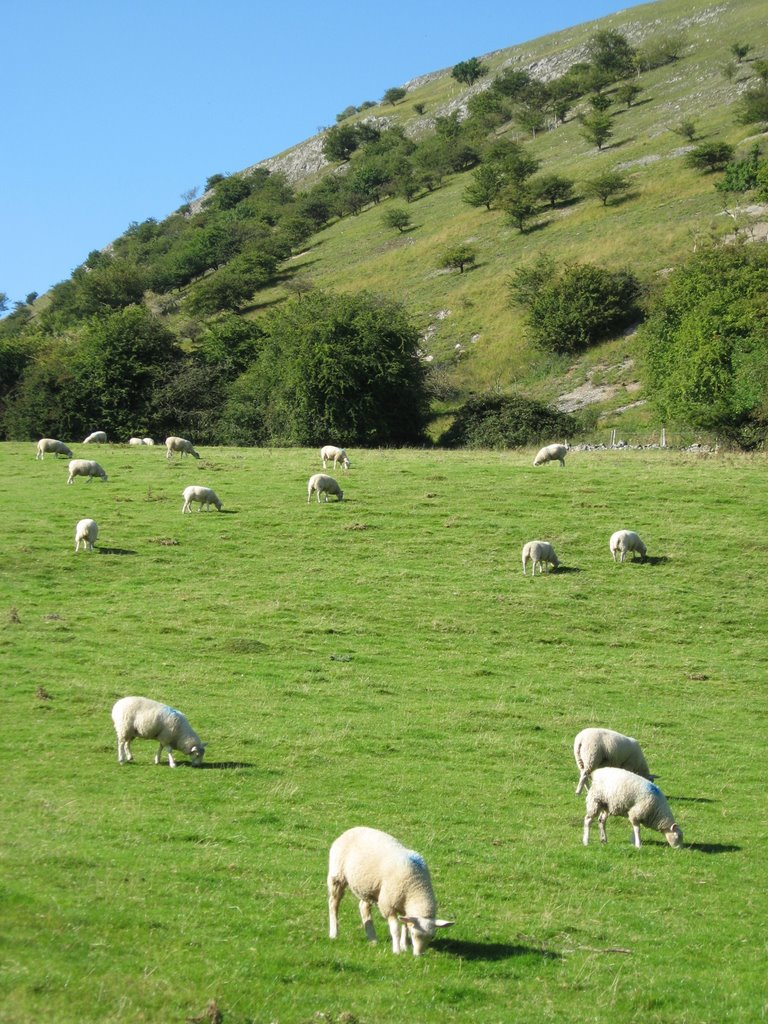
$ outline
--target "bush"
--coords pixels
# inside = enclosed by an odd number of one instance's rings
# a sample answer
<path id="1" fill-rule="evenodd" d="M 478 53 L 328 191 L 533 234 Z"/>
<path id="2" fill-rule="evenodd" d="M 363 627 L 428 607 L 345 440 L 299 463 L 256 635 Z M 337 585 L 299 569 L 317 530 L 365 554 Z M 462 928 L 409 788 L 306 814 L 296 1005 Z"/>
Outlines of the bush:
<path id="1" fill-rule="evenodd" d="M 438 445 L 450 448 L 459 447 L 501 449 L 542 443 L 556 437 L 572 436 L 576 428 L 576 421 L 570 415 L 556 411 L 537 401 L 518 395 L 509 396 L 483 395 L 469 400 L 460 408 L 452 425 L 439 439 Z"/>
<path id="2" fill-rule="evenodd" d="M 542 257 L 531 266 L 518 269 L 510 281 L 511 300 L 527 309 L 527 322 L 535 343 L 543 349 L 559 353 L 573 353 L 617 332 L 637 319 L 640 314 L 638 303 L 641 288 L 635 277 L 627 271 L 612 271 L 589 264 L 566 263 L 559 269 L 552 258 Z"/>

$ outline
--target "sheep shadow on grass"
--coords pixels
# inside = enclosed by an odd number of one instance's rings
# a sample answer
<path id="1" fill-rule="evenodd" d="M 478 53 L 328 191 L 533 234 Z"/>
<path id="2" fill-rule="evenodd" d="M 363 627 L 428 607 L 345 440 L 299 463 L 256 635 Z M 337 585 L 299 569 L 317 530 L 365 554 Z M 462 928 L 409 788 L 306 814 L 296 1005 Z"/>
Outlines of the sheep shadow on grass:
<path id="1" fill-rule="evenodd" d="M 577 574 L 583 571 L 580 567 L 559 565 L 558 567 L 552 570 L 553 573 L 558 575 L 569 574 Z"/>
<path id="2" fill-rule="evenodd" d="M 137 553 L 135 550 L 109 547 L 98 547 L 94 549 L 100 554 L 105 555 L 118 555 L 122 556 L 131 555 L 136 555 Z"/>
<path id="3" fill-rule="evenodd" d="M 683 848 L 697 852 L 707 854 L 715 854 L 739 852 L 742 848 L 740 846 L 732 844 L 684 843 Z"/>
<path id="4" fill-rule="evenodd" d="M 646 555 L 644 559 L 639 564 L 646 564 L 654 566 L 667 564 L 670 560 L 668 556 L 664 555 L 658 556 L 650 556 Z"/>
<path id="5" fill-rule="evenodd" d="M 561 954 L 541 948 L 507 943 L 491 942 L 476 942 L 464 940 L 442 939 L 434 942 L 433 947 L 435 951 L 443 952 L 466 960 L 495 961 L 509 959 L 520 956 L 535 955 L 543 959 L 556 960 L 562 959 Z"/>
<path id="6" fill-rule="evenodd" d="M 237 761 L 223 761 L 221 762 L 205 762 L 198 767 L 207 770 L 221 770 L 250 769 L 256 767 L 253 763 Z"/>

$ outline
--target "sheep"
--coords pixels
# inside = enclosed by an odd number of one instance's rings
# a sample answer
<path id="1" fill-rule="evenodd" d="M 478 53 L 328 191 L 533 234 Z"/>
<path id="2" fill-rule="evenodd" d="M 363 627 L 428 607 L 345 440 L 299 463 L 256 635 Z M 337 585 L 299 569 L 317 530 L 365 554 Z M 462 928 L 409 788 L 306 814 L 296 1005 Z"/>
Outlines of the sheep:
<path id="1" fill-rule="evenodd" d="M 635 552 L 639 553 L 641 557 L 641 562 L 645 560 L 647 548 L 637 533 L 627 530 L 621 530 L 612 534 L 609 545 L 614 563 L 619 552 L 620 554 L 620 562 L 623 563 L 628 552 L 632 552 L 632 560 L 635 561 Z"/>
<path id="2" fill-rule="evenodd" d="M 136 437 L 131 437 L 127 442 L 129 446 L 144 446 L 146 442 L 142 438 Z"/>
<path id="3" fill-rule="evenodd" d="M 129 696 L 116 701 L 111 712 L 117 736 L 119 764 L 134 761 L 129 745 L 134 738 L 156 739 L 160 744 L 154 760 L 156 764 L 160 764 L 164 749 L 167 749 L 169 766 L 176 767 L 172 751 L 177 750 L 190 756 L 192 766 L 199 766 L 202 762 L 207 744 L 203 744 L 183 713 L 163 703 L 145 697 Z"/>
<path id="4" fill-rule="evenodd" d="M 419 854 L 406 848 L 394 837 L 382 831 L 366 827 L 355 827 L 346 831 L 335 840 L 330 848 L 327 884 L 331 939 L 336 939 L 338 930 L 338 908 L 347 886 L 358 899 L 360 912 L 367 938 L 371 943 L 376 943 L 376 932 L 371 916 L 371 904 L 376 903 L 389 928 L 394 954 L 406 951 L 407 937 L 411 939 L 413 954 L 417 956 L 424 952 L 434 936 L 436 929 L 451 926 L 454 922 L 436 918 L 436 902 L 427 865 Z"/>
<path id="5" fill-rule="evenodd" d="M 76 524 L 75 533 L 75 553 L 79 551 L 81 542 L 84 550 L 94 551 L 94 544 L 98 536 L 98 527 L 95 521 L 91 519 L 82 519 Z"/>
<path id="6" fill-rule="evenodd" d="M 533 462 L 533 466 L 537 467 L 551 461 L 559 461 L 563 469 L 564 467 L 564 460 L 569 448 L 567 441 L 565 444 L 551 444 L 540 449 Z"/>
<path id="7" fill-rule="evenodd" d="M 337 464 L 340 462 L 345 472 L 350 468 L 350 461 L 345 450 L 336 446 L 330 445 L 322 446 L 320 453 L 322 461 L 323 467 L 325 469 L 329 460 L 333 459 L 333 468 L 336 469 Z"/>
<path id="8" fill-rule="evenodd" d="M 83 442 L 84 444 L 97 443 L 107 443 L 107 434 L 103 431 L 95 431 L 88 435 Z"/>
<path id="9" fill-rule="evenodd" d="M 683 839 L 682 831 L 676 823 L 666 798 L 654 783 L 622 768 L 614 767 L 603 767 L 595 770 L 592 777 L 592 785 L 586 796 L 586 810 L 583 833 L 583 844 L 588 846 L 591 821 L 597 813 L 601 843 L 607 841 L 604 824 L 609 814 L 629 818 L 633 831 L 633 845 L 639 848 L 641 844 L 639 829 L 640 824 L 663 833 L 670 846 L 681 847 Z"/>
<path id="10" fill-rule="evenodd" d="M 143 439 L 142 437 L 143 444 L 147 446 L 154 446 L 155 444 L 154 440 L 150 437 L 144 437 Z"/>
<path id="11" fill-rule="evenodd" d="M 191 502 L 199 502 L 199 507 L 198 511 L 201 512 L 204 504 L 206 508 L 206 511 L 210 511 L 210 505 L 214 504 L 218 511 L 221 511 L 222 504 L 213 490 L 207 487 L 190 485 L 183 491 L 184 503 L 182 507 L 182 513 L 189 511 L 191 514 Z"/>
<path id="12" fill-rule="evenodd" d="M 84 476 L 88 478 L 86 482 L 90 482 L 94 476 L 99 476 L 105 483 L 108 479 L 107 475 L 101 466 L 95 461 L 91 460 L 73 459 L 68 463 L 69 476 L 66 484 L 72 484 L 75 476 Z"/>
<path id="13" fill-rule="evenodd" d="M 200 457 L 189 440 L 175 436 L 167 437 L 165 443 L 167 451 L 166 456 L 169 460 L 173 458 L 173 452 L 180 452 L 180 458 L 183 458 L 184 454 L 191 454 L 195 459 L 199 459 Z"/>
<path id="14" fill-rule="evenodd" d="M 56 456 L 60 454 L 73 458 L 73 453 L 69 447 L 59 440 L 51 438 L 42 438 L 37 442 L 36 460 L 43 460 L 45 452 L 51 452 Z"/>
<path id="15" fill-rule="evenodd" d="M 318 504 L 323 493 L 324 499 L 327 503 L 329 494 L 337 495 L 339 501 L 343 501 L 343 492 L 340 488 L 338 482 L 333 478 L 324 474 L 315 474 L 308 480 L 307 489 L 307 502 L 310 502 L 313 491 L 316 491 Z"/>
<path id="16" fill-rule="evenodd" d="M 529 560 L 532 562 L 532 576 L 535 576 L 537 562 L 539 566 L 539 574 L 543 572 L 544 563 L 550 563 L 555 569 L 559 566 L 559 561 L 551 544 L 540 540 L 534 540 L 525 544 L 522 550 L 522 562 L 524 575 L 526 575 L 526 567 Z"/>
<path id="17" fill-rule="evenodd" d="M 606 766 L 623 768 L 652 781 L 656 776 L 651 774 L 645 757 L 638 741 L 634 738 L 606 728 L 584 728 L 574 739 L 573 750 L 580 776 L 575 792 L 579 795 L 593 770 Z"/>

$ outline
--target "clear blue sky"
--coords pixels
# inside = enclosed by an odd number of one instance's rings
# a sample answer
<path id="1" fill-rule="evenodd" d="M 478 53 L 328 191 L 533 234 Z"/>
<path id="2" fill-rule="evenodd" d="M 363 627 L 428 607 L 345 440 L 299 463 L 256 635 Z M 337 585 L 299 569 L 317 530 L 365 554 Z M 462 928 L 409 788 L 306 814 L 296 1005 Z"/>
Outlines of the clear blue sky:
<path id="1" fill-rule="evenodd" d="M 93 249 L 102 248 L 135 221 L 166 216 L 181 204 L 181 194 L 214 173 L 233 173 L 308 138 L 349 104 L 379 99 L 386 89 L 428 72 L 612 13 L 628 5 L 617 0 L 587 0 L 516 3 L 500 0 L 395 0 L 357 3 L 334 0 L 206 0 L 30 0 L 6 6 L 2 20 L 3 54 L 0 64 L 0 94 L 3 98 L 0 167 L 0 290 L 16 301 L 68 277 Z"/>

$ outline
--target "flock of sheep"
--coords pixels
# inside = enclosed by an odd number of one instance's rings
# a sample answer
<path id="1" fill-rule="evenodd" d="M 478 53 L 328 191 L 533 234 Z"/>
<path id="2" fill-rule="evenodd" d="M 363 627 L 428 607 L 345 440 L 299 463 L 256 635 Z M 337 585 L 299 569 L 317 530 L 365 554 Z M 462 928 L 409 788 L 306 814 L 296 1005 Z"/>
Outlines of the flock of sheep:
<path id="1" fill-rule="evenodd" d="M 394 954 L 406 951 L 409 941 L 415 956 L 424 952 L 438 930 L 454 923 L 437 917 L 437 905 L 428 868 L 422 856 L 383 831 L 361 826 L 348 829 L 331 844 L 327 879 L 330 939 L 338 937 L 338 907 L 347 888 L 357 897 L 367 940 L 377 941 L 370 908 L 376 904 L 389 929 Z M 580 774 L 575 794 L 587 789 L 582 843 L 588 845 L 591 822 L 597 816 L 601 842 L 606 842 L 605 821 L 608 816 L 626 817 L 632 826 L 634 846 L 640 847 L 640 825 L 662 832 L 670 846 L 681 847 L 682 833 L 663 794 L 654 783 L 638 740 L 606 728 L 586 728 L 575 737 L 573 751 Z M 167 754 L 169 766 L 176 767 L 173 750 L 186 754 L 193 766 L 201 766 L 206 747 L 183 712 L 146 697 L 130 696 L 118 700 L 112 708 L 119 764 L 133 762 L 130 744 L 135 737 L 157 741 L 156 765 Z M 560 563 L 550 542 L 536 540 L 526 543 L 522 552 L 523 574 L 530 560 L 533 574 L 547 564 L 557 568 Z M 614 560 L 635 552 L 645 559 L 646 549 L 638 534 L 623 529 L 612 534 L 609 547 Z M 221 511 L 222 503 L 211 488 L 191 485 L 184 490 L 182 512 L 191 512 L 192 503 Z M 307 483 L 307 501 L 316 493 L 318 502 L 332 494 L 343 501 L 343 492 L 334 477 L 318 472 Z M 99 528 L 93 519 L 81 519 L 75 529 L 75 548 L 93 551 Z M 78 476 L 108 478 L 96 461 L 73 459 L 69 464 L 69 485 Z M 324 470 L 330 462 L 348 471 L 351 463 L 344 448 L 325 446 L 320 450 Z M 533 466 L 557 460 L 563 467 L 568 445 L 552 444 L 538 451 Z M 36 458 L 42 459 L 46 452 L 72 457 L 72 451 L 60 440 L 45 438 L 38 442 Z M 174 452 L 200 457 L 189 440 L 174 436 L 166 439 L 166 457 L 172 459 Z M 95 431 L 83 443 L 106 443 L 106 434 Z M 154 445 L 151 438 L 130 438 L 128 445 Z"/>

